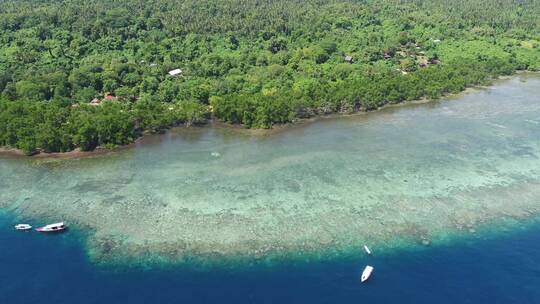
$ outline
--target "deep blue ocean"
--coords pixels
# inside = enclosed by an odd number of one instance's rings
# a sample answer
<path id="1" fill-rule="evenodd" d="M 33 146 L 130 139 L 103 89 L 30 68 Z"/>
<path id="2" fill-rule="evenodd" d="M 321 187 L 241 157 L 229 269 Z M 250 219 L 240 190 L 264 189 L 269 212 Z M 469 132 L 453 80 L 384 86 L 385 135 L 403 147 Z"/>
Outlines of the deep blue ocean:
<path id="1" fill-rule="evenodd" d="M 379 255 L 374 247 L 374 255 L 368 256 L 360 252 L 357 257 L 337 258 L 314 262 L 284 262 L 273 266 L 261 265 L 238 267 L 218 267 L 201 270 L 184 267 L 172 267 L 165 269 L 116 269 L 92 264 L 86 256 L 80 234 L 74 231 L 56 235 L 45 235 L 34 232 L 20 232 L 12 229 L 13 219 L 2 215 L 0 219 L 0 303 L 133 303 L 374 303 L 540 303 L 540 224 L 535 224 L 505 232 L 473 235 L 460 238 L 448 244 L 399 250 Z M 368 283 L 359 284 L 359 273 L 368 262 L 376 268 Z"/>

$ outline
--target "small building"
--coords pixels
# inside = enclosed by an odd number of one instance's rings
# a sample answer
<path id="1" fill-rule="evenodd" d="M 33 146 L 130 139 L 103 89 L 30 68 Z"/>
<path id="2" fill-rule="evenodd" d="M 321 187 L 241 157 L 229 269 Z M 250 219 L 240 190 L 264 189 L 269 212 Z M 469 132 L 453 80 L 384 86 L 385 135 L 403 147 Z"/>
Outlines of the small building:
<path id="1" fill-rule="evenodd" d="M 344 57 L 344 61 L 350 64 L 352 64 L 354 61 L 352 57 L 352 56 L 347 55 L 347 56 Z"/>
<path id="2" fill-rule="evenodd" d="M 95 98 L 90 101 L 90 105 L 99 105 L 101 102 L 101 100 L 97 98 Z"/>
<path id="3" fill-rule="evenodd" d="M 180 69 L 175 69 L 170 71 L 167 73 L 171 76 L 176 76 L 182 74 L 182 70 Z"/>

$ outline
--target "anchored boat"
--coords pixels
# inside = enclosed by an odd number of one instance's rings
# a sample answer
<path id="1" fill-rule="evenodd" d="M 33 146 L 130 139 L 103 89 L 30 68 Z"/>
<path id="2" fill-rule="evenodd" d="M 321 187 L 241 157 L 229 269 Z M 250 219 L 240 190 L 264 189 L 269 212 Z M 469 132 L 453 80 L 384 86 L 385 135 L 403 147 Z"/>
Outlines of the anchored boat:
<path id="1" fill-rule="evenodd" d="M 371 251 L 370 250 L 367 246 L 368 245 L 364 245 L 364 249 L 367 254 L 370 255 L 371 255 Z"/>
<path id="2" fill-rule="evenodd" d="M 27 224 L 18 224 L 14 226 L 16 230 L 29 230 L 33 227 L 31 225 Z"/>
<path id="3" fill-rule="evenodd" d="M 59 223 L 50 224 L 36 229 L 36 231 L 43 232 L 55 232 L 62 231 L 66 229 L 66 227 L 63 222 L 59 222 Z"/>
<path id="4" fill-rule="evenodd" d="M 361 282 L 364 282 L 369 279 L 370 276 L 374 268 L 373 267 L 368 265 L 368 267 L 367 265 L 362 273 L 361 280 Z"/>

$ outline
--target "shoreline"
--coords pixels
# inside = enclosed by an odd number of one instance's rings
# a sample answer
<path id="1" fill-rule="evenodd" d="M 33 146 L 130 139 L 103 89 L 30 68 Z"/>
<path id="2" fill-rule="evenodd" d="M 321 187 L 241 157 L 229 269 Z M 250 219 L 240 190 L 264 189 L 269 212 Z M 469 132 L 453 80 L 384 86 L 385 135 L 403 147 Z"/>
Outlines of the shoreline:
<path id="1" fill-rule="evenodd" d="M 388 110 L 380 115 L 322 121 L 307 128 L 301 127 L 284 134 L 263 138 L 249 137 L 214 128 L 184 128 L 163 135 L 149 136 L 133 149 L 108 156 L 79 160 L 44 160 L 3 159 L 4 191 L 0 203 L 6 211 L 14 211 L 18 221 L 41 223 L 63 221 L 86 234 L 87 257 L 94 263 L 181 263 L 185 262 L 210 263 L 214 260 L 244 259 L 277 260 L 296 253 L 307 259 L 340 255 L 350 249 L 360 251 L 364 243 L 379 253 L 386 245 L 409 244 L 419 248 L 450 240 L 454 232 L 460 235 L 480 234 L 483 226 L 502 228 L 505 223 L 521 223 L 540 214 L 540 172 L 533 169 L 539 167 L 540 144 L 536 141 L 537 121 L 540 105 L 537 99 L 540 80 L 536 75 L 496 83 L 496 87 L 426 105 Z M 492 121 L 505 121 L 506 133 L 490 125 Z M 511 135 L 522 135 L 517 142 Z"/>
<path id="2" fill-rule="evenodd" d="M 437 99 L 424 98 L 412 100 L 386 104 L 374 110 L 367 111 L 361 110 L 349 113 L 341 113 L 337 112 L 328 114 L 316 115 L 309 118 L 299 118 L 292 122 L 274 125 L 269 129 L 249 129 L 245 128 L 240 124 L 232 124 L 220 121 L 210 121 L 206 124 L 200 126 L 200 128 L 209 127 L 220 128 L 234 131 L 244 135 L 253 136 L 268 136 L 278 134 L 292 128 L 305 126 L 318 121 L 330 119 L 337 119 L 360 116 L 379 113 L 389 109 L 428 104 L 446 100 L 450 98 L 455 98 L 481 90 L 488 89 L 496 85 L 496 82 L 508 80 L 524 74 L 540 75 L 540 73 L 524 70 L 518 70 L 511 75 L 501 76 L 490 80 L 493 82 L 488 85 L 478 85 L 467 87 L 464 90 L 457 93 L 449 93 Z M 179 127 L 174 127 L 168 130 L 185 128 L 181 126 Z"/>
<path id="3" fill-rule="evenodd" d="M 99 147 L 91 151 L 83 151 L 79 148 L 66 152 L 40 152 L 36 154 L 32 155 L 26 155 L 22 150 L 14 148 L 4 147 L 0 147 L 0 155 L 4 155 L 16 157 L 27 158 L 37 158 L 44 159 L 51 158 L 49 159 L 60 158 L 83 158 L 95 156 L 105 155 L 116 152 L 122 150 L 131 148 L 135 143 L 130 143 L 132 144 L 122 146 L 115 148 L 111 149 Z"/>
<path id="4" fill-rule="evenodd" d="M 349 113 L 335 113 L 318 115 L 308 118 L 299 118 L 292 122 L 274 125 L 269 129 L 249 129 L 240 124 L 233 124 L 211 119 L 205 123 L 200 125 L 193 126 L 198 129 L 209 128 L 216 128 L 230 130 L 248 136 L 269 136 L 281 133 L 295 127 L 306 126 L 321 120 L 345 118 L 378 113 L 388 109 L 427 104 L 471 93 L 477 90 L 488 89 L 497 83 L 495 82 L 507 80 L 520 75 L 527 74 L 539 75 L 539 73 L 523 70 L 517 70 L 512 75 L 500 76 L 490 80 L 493 82 L 488 85 L 478 85 L 467 87 L 462 91 L 457 93 L 451 93 L 444 95 L 437 99 L 424 98 L 396 103 L 388 103 L 372 111 L 361 110 Z M 8 147 L 0 147 L 0 155 L 35 158 L 82 158 L 105 155 L 132 148 L 149 136 L 161 135 L 163 133 L 144 133 L 142 135 L 129 144 L 113 148 L 98 147 L 91 151 L 83 151 L 79 148 L 66 152 L 42 152 L 32 155 L 27 155 L 20 149 Z M 175 126 L 165 129 L 164 133 L 187 128 L 186 126 Z"/>

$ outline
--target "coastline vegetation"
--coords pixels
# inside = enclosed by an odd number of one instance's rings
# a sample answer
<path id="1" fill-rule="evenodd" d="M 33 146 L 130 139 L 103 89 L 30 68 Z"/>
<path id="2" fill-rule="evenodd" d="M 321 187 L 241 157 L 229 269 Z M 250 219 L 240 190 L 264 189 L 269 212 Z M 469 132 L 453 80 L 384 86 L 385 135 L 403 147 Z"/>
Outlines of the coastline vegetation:
<path id="1" fill-rule="evenodd" d="M 145 132 L 155 132 L 174 125 L 203 123 L 211 118 L 252 128 L 269 128 L 274 124 L 323 114 L 374 110 L 386 104 L 425 98 L 435 99 L 445 94 L 459 92 L 470 86 L 485 83 L 494 77 L 511 74 L 517 70 L 540 70 L 540 2 L 532 0 L 451 0 L 356 1 L 350 0 L 265 1 L 185 0 L 122 0 L 116 1 L 0 0 L 0 145 L 20 149 L 29 155 L 39 152 L 64 152 L 78 148 L 87 152 L 99 146 L 111 147 L 130 143 Z M 168 72 L 181 68 L 181 73 L 171 76 Z"/>

